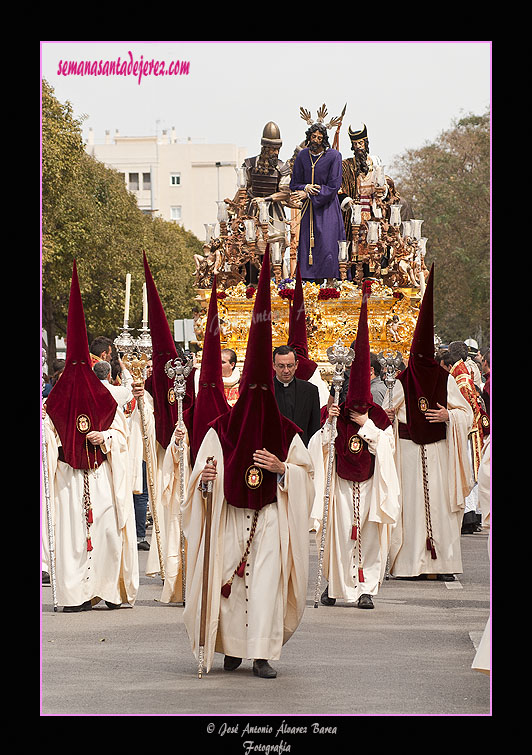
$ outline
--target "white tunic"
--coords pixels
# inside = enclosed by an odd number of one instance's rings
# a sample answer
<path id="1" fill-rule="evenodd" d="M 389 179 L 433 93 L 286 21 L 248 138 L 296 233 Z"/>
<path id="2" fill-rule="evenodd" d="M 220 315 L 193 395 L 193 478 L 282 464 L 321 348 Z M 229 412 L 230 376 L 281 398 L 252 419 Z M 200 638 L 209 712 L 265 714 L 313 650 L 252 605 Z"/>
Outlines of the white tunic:
<path id="1" fill-rule="evenodd" d="M 163 459 L 161 475 L 161 501 L 165 524 L 165 576 L 160 601 L 166 603 L 183 602 L 182 555 L 181 532 L 181 517 L 180 508 L 186 496 L 187 486 L 191 471 L 190 464 L 190 451 L 187 432 L 183 440 L 183 482 L 181 482 L 181 466 L 179 446 L 175 442 L 175 431 Z M 183 484 L 183 501 L 181 499 L 181 484 Z M 186 597 L 186 567 L 185 569 L 185 599 Z"/>
<path id="2" fill-rule="evenodd" d="M 149 502 L 148 509 L 152 513 L 153 525 L 149 551 L 146 563 L 146 575 L 153 576 L 160 573 L 161 569 L 155 522 L 156 517 L 159 527 L 159 542 L 161 550 L 161 557 L 164 569 L 166 553 L 167 512 L 161 503 L 162 473 L 162 468 L 166 450 L 156 441 L 153 401 L 151 394 L 144 392 L 144 416 L 145 428 L 143 429 L 140 412 L 140 407 L 138 399 L 129 420 L 129 426 L 130 471 L 132 479 L 132 488 L 134 493 L 143 493 L 142 460 L 146 462 L 147 485 Z M 143 440 L 144 430 L 146 434 L 147 443 Z"/>
<path id="3" fill-rule="evenodd" d="M 306 601 L 309 556 L 308 521 L 312 499 L 312 467 L 309 454 L 298 434 L 293 437 L 286 461 L 286 473 L 277 488 L 277 501 L 260 510 L 244 577 L 234 576 L 230 597 L 221 596 L 221 588 L 231 576 L 244 552 L 254 512 L 248 509 L 239 509 L 226 503 L 224 496 L 224 475 L 223 454 L 219 438 L 214 429 L 209 429 L 201 446 L 189 482 L 187 499 L 183 508 L 183 525 L 187 541 L 187 591 L 184 619 L 194 655 L 198 659 L 201 601 L 203 578 L 204 524 L 204 502 L 198 486 L 207 457 L 212 456 L 217 460 L 218 474 L 213 486 L 211 540 L 208 580 L 207 627 L 205 642 L 205 668 L 208 673 L 213 661 L 214 652 L 244 658 L 278 659 L 283 645 L 295 631 L 302 617 Z"/>
<path id="4" fill-rule="evenodd" d="M 357 484 L 336 475 L 336 455 L 334 456 L 330 497 L 329 501 L 323 561 L 323 574 L 328 583 L 328 597 L 354 602 L 363 594 L 376 595 L 385 573 L 391 528 L 399 514 L 399 485 L 394 462 L 394 436 L 391 426 L 385 430 L 379 430 L 370 418 L 358 432 L 368 444 L 369 450 L 375 457 L 374 474 L 367 480 Z M 331 424 L 327 422 L 310 440 L 309 449 L 315 470 L 315 495 L 311 518 L 320 522 L 315 538 L 319 551 L 321 544 L 323 515 Z M 357 535 L 357 541 L 351 539 L 354 516 L 353 491 L 354 486 L 359 488 L 360 495 L 359 512 L 360 531 Z M 359 578 L 359 566 L 363 569 L 363 583 Z"/>
<path id="5" fill-rule="evenodd" d="M 60 440 L 49 417 L 44 420 L 47 448 L 50 497 L 54 517 L 57 597 L 58 604 L 65 606 L 79 605 L 89 600 L 96 604 L 100 599 L 116 604 L 127 603 L 134 605 L 139 585 L 138 559 L 134 508 L 130 482 L 126 420 L 122 411 L 117 409 L 112 425 L 104 433 L 105 440 L 102 448 L 108 458 L 96 469 L 88 472 L 90 497 L 93 513 L 93 524 L 89 527 L 93 551 L 87 551 L 87 527 L 83 504 L 84 472 L 58 459 Z"/>
<path id="6" fill-rule="evenodd" d="M 394 385 L 393 404 L 396 414 L 394 425 L 396 441 L 396 463 L 401 489 L 401 513 L 393 530 L 389 557 L 391 576 L 411 577 L 427 574 L 462 573 L 460 538 L 465 498 L 473 486 L 467 441 L 473 418 L 471 407 L 459 390 L 455 380 L 449 379 L 447 383 L 447 406 L 449 417 L 445 439 L 425 445 L 430 507 L 430 519 L 437 558 L 433 560 L 426 546 L 427 532 L 421 449 L 421 445 L 398 437 L 398 421 L 406 424 L 406 407 L 402 383 L 398 379 Z"/>
<path id="7" fill-rule="evenodd" d="M 490 486 L 491 476 L 491 459 L 490 436 L 489 434 L 484 441 L 481 459 L 478 475 L 479 503 L 482 515 L 484 526 L 489 526 L 490 520 L 491 496 Z M 491 618 L 488 617 L 479 645 L 472 664 L 472 669 L 483 673 L 490 674 L 491 668 Z M 490 551 L 490 536 L 488 536 L 488 554 Z"/>

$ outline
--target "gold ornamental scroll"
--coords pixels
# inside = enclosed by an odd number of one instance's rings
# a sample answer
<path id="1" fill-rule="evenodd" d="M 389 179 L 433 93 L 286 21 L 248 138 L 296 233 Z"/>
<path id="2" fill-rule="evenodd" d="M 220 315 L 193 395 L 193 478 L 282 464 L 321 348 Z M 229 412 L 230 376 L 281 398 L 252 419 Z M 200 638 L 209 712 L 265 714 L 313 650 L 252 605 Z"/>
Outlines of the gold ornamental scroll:
<path id="1" fill-rule="evenodd" d="M 350 281 L 337 282 L 335 292 L 325 290 L 316 283 L 305 281 L 303 287 L 307 325 L 307 337 L 309 358 L 317 362 L 325 380 L 333 376 L 326 351 L 340 339 L 348 345 L 355 339 L 361 303 L 361 290 L 357 284 Z M 372 284 L 372 293 L 368 303 L 368 322 L 370 346 L 371 351 L 377 353 L 389 351 L 400 352 L 404 359 L 408 355 L 418 315 L 420 298 L 419 289 L 391 289 L 376 279 Z M 242 282 L 219 293 L 220 338 L 222 347 L 235 350 L 239 364 L 244 360 L 254 300 L 254 289 Z M 289 299 L 280 295 L 277 285 L 272 280 L 271 287 L 272 317 L 272 348 L 288 343 L 289 315 Z M 197 300 L 201 311 L 195 322 L 197 343 L 201 348 L 205 331 L 210 291 L 198 290 Z M 201 352 L 197 355 L 201 361 Z"/>

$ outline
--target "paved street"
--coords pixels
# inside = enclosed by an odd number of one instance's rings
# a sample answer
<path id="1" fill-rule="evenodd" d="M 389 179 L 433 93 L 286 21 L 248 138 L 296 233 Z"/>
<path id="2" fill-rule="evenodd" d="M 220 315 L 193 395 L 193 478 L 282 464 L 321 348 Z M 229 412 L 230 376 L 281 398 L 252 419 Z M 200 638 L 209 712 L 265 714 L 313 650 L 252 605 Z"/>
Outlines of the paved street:
<path id="1" fill-rule="evenodd" d="M 110 611 L 102 601 L 91 612 L 68 614 L 53 610 L 50 586 L 42 587 L 42 715 L 118 715 L 181 714 L 212 717 L 218 742 L 242 736 L 247 717 L 266 716 L 275 730 L 271 740 L 279 744 L 283 734 L 276 731 L 283 718 L 302 717 L 307 724 L 332 716 L 349 726 L 349 715 L 490 715 L 490 677 L 470 668 L 489 613 L 490 588 L 487 531 L 462 536 L 464 574 L 454 583 L 389 579 L 382 586 L 373 610 L 361 610 L 352 605 L 337 603 L 335 607 L 313 606 L 317 551 L 312 532 L 307 608 L 298 630 L 284 647 L 280 661 L 273 663 L 279 674 L 274 681 L 253 676 L 249 660 L 233 673 L 223 671 L 223 656 L 216 656 L 213 670 L 200 680 L 182 620 L 183 607 L 159 603 L 162 580 L 143 576 L 147 553 L 140 551 L 141 587 L 135 607 Z M 231 716 L 238 716 L 239 733 L 226 731 Z M 206 728 L 210 718 L 190 718 L 196 724 Z M 234 752 L 242 752 L 240 741 Z"/>

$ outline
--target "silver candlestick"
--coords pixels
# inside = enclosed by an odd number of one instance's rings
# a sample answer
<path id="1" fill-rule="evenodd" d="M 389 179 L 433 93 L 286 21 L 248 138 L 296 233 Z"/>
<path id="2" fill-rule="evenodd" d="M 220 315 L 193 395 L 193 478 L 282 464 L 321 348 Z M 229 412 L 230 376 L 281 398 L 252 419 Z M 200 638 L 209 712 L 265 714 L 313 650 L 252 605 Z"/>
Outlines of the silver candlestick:
<path id="1" fill-rule="evenodd" d="M 114 345 L 121 354 L 125 354 L 130 352 L 134 349 L 136 344 L 135 340 L 131 334 L 132 328 L 128 327 L 128 322 L 124 321 L 122 332 L 117 337 L 114 341 Z"/>
<path id="2" fill-rule="evenodd" d="M 152 341 L 147 321 L 142 321 L 142 327 L 139 331 L 140 335 L 138 337 L 135 342 L 136 347 L 139 353 L 143 353 L 151 358 L 152 354 Z"/>

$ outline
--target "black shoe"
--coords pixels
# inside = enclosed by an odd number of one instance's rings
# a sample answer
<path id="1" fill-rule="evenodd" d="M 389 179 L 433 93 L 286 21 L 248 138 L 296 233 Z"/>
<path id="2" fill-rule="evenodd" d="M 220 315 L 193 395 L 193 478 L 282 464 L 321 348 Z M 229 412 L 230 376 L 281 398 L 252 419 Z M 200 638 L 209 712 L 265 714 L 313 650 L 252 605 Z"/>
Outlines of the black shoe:
<path id="1" fill-rule="evenodd" d="M 137 549 L 143 551 L 149 551 L 150 549 L 150 544 L 145 540 L 144 540 L 137 543 Z"/>
<path id="2" fill-rule="evenodd" d="M 437 580 L 442 581 L 448 582 L 453 581 L 456 579 L 454 574 L 438 574 L 437 576 Z"/>
<path id="3" fill-rule="evenodd" d="M 92 604 L 90 600 L 89 600 L 80 605 L 74 606 L 63 606 L 63 612 L 76 612 L 87 611 L 92 610 Z"/>
<path id="4" fill-rule="evenodd" d="M 277 672 L 270 666 L 267 660 L 263 659 L 256 659 L 253 663 L 253 674 L 262 678 L 274 678 L 277 676 Z"/>
<path id="5" fill-rule="evenodd" d="M 42 571 L 42 584 L 50 584 L 50 576 L 48 572 L 44 571 Z"/>
<path id="6" fill-rule="evenodd" d="M 233 671 L 237 669 L 240 665 L 242 661 L 242 658 L 234 657 L 226 655 L 224 658 L 224 670 L 229 671 Z"/>
<path id="7" fill-rule="evenodd" d="M 321 596 L 320 601 L 323 605 L 329 606 L 333 606 L 336 602 L 336 598 L 330 598 L 328 595 L 328 585 Z"/>
<path id="8" fill-rule="evenodd" d="M 121 603 L 117 604 L 112 603 L 108 601 L 105 601 L 106 604 L 109 609 L 117 609 L 121 607 Z"/>
<path id="9" fill-rule="evenodd" d="M 362 594 L 359 598 L 357 604 L 359 608 L 366 609 L 373 609 L 374 605 L 372 599 L 372 597 L 368 594 Z"/>

